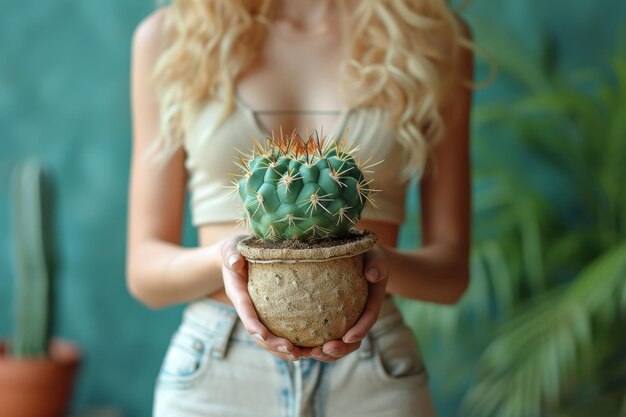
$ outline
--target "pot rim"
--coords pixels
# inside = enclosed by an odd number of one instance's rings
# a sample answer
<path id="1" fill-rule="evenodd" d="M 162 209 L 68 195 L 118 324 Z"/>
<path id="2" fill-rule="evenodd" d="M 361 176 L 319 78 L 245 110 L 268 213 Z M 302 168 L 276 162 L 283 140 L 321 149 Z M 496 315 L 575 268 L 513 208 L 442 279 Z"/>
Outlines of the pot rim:
<path id="1" fill-rule="evenodd" d="M 14 356 L 9 353 L 7 349 L 10 344 L 8 338 L 0 338 L 0 362 L 6 362 L 30 364 L 39 363 L 64 364 L 70 365 L 78 363 L 82 360 L 83 354 L 82 350 L 76 342 L 63 338 L 51 337 L 47 356 Z"/>
<path id="2" fill-rule="evenodd" d="M 256 246 L 251 246 L 247 243 L 257 238 L 254 236 L 250 236 L 238 242 L 237 247 L 238 252 L 250 262 L 255 263 L 296 263 L 323 262 L 331 260 L 356 256 L 368 251 L 377 241 L 376 235 L 368 230 L 364 230 L 361 235 L 351 241 L 333 246 L 318 247 L 301 249 L 281 248 L 267 248 Z"/>

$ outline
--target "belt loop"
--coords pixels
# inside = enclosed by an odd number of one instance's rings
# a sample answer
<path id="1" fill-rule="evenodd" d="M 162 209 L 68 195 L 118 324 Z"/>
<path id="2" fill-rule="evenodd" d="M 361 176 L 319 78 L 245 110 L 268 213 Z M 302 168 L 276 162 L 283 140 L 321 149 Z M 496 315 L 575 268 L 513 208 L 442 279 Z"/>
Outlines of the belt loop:
<path id="1" fill-rule="evenodd" d="M 233 312 L 222 310 L 224 311 L 220 311 L 220 318 L 217 324 L 215 339 L 211 347 L 211 356 L 215 358 L 221 359 L 225 357 L 233 330 L 238 319 L 238 316 Z"/>
<path id="2" fill-rule="evenodd" d="M 361 348 L 360 346 L 359 353 L 359 358 L 362 359 L 367 359 L 372 357 L 373 353 L 373 349 L 374 349 L 370 334 L 369 331 L 366 336 L 362 341 Z"/>

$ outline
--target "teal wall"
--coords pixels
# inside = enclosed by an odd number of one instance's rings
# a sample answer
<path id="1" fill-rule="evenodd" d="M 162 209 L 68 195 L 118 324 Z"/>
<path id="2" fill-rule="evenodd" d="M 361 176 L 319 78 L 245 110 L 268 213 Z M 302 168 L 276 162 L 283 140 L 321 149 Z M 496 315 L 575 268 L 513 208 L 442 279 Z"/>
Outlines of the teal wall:
<path id="1" fill-rule="evenodd" d="M 55 334 L 75 340 L 83 347 L 85 356 L 75 397 L 75 409 L 95 406 L 116 406 L 128 417 L 149 416 L 153 381 L 170 335 L 179 320 L 180 306 L 153 312 L 133 300 L 126 292 L 124 269 L 128 167 L 130 158 L 129 79 L 130 39 L 136 23 L 152 10 L 152 1 L 111 0 L 96 2 L 61 0 L 47 2 L 28 0 L 0 0 L 0 182 L 0 337 L 10 333 L 12 309 L 12 272 L 10 265 L 8 178 L 11 167 L 20 159 L 32 154 L 40 156 L 53 171 L 58 191 L 58 238 L 61 266 L 57 284 L 58 301 Z M 546 33 L 553 35 L 561 52 L 559 63 L 564 69 L 598 65 L 614 47 L 620 22 L 625 23 L 626 2 L 619 0 L 598 1 L 544 0 L 475 0 L 467 15 L 480 42 L 482 29 L 493 26 L 504 30 L 538 53 Z M 503 77 L 488 89 L 476 93 L 476 104 L 510 93 L 513 87 Z M 415 245 L 419 238 L 414 234 L 416 197 L 414 192 L 409 201 L 410 217 L 402 239 L 404 247 Z M 451 415 L 454 408 L 434 389 L 441 415 Z M 193 231 L 187 223 L 185 245 L 195 245 Z"/>

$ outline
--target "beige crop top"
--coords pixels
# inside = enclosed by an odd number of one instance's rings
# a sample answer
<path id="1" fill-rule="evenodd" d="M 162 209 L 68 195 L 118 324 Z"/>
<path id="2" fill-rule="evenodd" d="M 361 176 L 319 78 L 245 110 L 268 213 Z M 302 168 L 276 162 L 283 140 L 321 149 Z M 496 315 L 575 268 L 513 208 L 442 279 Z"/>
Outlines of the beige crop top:
<path id="1" fill-rule="evenodd" d="M 191 122 L 186 124 L 184 148 L 186 152 L 185 166 L 188 173 L 188 182 L 187 187 L 190 192 L 191 223 L 195 226 L 210 223 L 233 221 L 240 217 L 241 211 L 239 197 L 230 188 L 233 173 L 241 173 L 234 161 L 239 154 L 236 149 L 247 152 L 251 149 L 253 136 L 260 141 L 270 135 L 260 124 L 253 110 L 240 97 L 236 96 L 234 112 L 215 130 L 215 125 L 223 107 L 221 102 L 213 101 L 203 106 Z M 408 180 L 402 180 L 400 173 L 402 169 L 401 155 L 404 151 L 394 136 L 394 132 L 386 123 L 386 112 L 380 108 L 353 108 L 342 112 L 337 119 L 334 132 L 330 133 L 328 138 L 341 137 L 345 129 L 349 128 L 348 143 L 358 144 L 360 148 L 355 151 L 355 156 L 363 161 L 372 156 L 372 161 L 384 160 L 371 169 L 375 172 L 368 176 L 373 180 L 370 186 L 381 191 L 374 194 L 374 201 L 378 209 L 366 205 L 362 215 L 363 219 L 381 220 L 399 224 L 403 222 L 405 198 Z"/>

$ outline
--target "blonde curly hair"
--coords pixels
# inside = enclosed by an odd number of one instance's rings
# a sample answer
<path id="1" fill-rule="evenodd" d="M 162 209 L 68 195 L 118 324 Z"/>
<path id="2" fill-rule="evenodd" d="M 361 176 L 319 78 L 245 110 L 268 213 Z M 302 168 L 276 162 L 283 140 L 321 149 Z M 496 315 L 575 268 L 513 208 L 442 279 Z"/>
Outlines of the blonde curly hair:
<path id="1" fill-rule="evenodd" d="M 340 66 L 341 92 L 349 106 L 381 106 L 390 109 L 390 121 L 407 156 L 404 174 L 422 173 L 430 150 L 443 134 L 444 124 L 440 111 L 458 74 L 460 49 L 474 47 L 464 26 L 444 0 L 360 0 L 349 6 L 349 0 L 338 0 L 346 53 Z M 172 0 L 165 17 L 165 29 L 169 44 L 158 60 L 151 78 L 161 107 L 159 134 L 147 152 L 158 160 L 167 160 L 184 142 L 184 126 L 203 101 L 217 97 L 218 91 L 225 87 L 227 97 L 220 123 L 233 111 L 235 102 L 235 81 L 254 60 L 266 36 L 275 0 Z M 472 80 L 463 80 L 470 87 Z"/>

